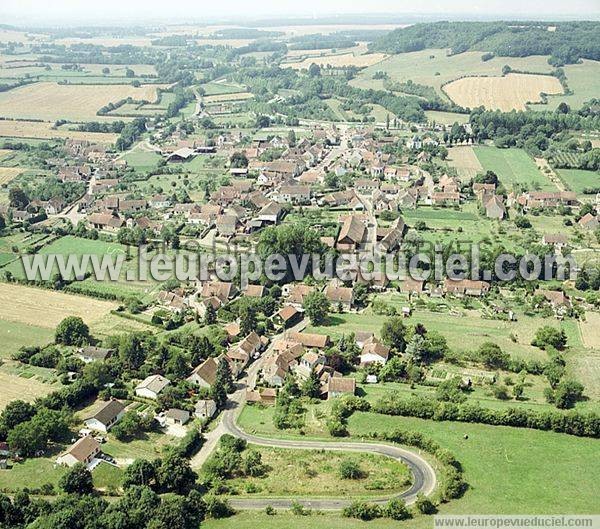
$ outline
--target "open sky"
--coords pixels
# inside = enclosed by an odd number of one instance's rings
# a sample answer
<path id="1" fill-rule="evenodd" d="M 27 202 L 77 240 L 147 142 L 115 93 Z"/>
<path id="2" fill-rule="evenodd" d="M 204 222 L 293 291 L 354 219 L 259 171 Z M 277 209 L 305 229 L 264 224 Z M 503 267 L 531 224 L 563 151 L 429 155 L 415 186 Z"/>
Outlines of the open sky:
<path id="1" fill-rule="evenodd" d="M 76 23 L 99 24 L 111 21 L 117 22 L 140 23 L 151 21 L 199 21 L 224 17 L 246 18 L 296 16 L 316 17 L 337 14 L 380 13 L 422 15 L 453 16 L 462 15 L 466 18 L 490 17 L 503 18 L 525 17 L 551 19 L 554 15 L 560 18 L 597 19 L 600 15 L 600 0 L 502 0 L 432 0 L 425 2 L 416 2 L 412 0 L 370 0 L 364 3 L 345 0 L 305 0 L 301 2 L 286 0 L 223 0 L 216 2 L 200 0 L 104 0 L 97 2 L 86 0 L 0 0 L 0 23 L 50 25 L 71 24 Z"/>

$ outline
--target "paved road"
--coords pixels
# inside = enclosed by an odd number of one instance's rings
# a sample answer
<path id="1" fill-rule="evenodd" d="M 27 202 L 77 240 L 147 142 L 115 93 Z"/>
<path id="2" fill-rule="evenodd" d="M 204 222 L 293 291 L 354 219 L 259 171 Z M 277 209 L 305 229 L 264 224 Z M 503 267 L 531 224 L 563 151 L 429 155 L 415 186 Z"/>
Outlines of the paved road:
<path id="1" fill-rule="evenodd" d="M 274 337 L 270 345 L 261 358 L 252 364 L 248 370 L 246 377 L 238 382 L 237 390 L 229 398 L 228 405 L 221 415 L 219 422 L 213 430 L 205 435 L 206 441 L 202 448 L 191 460 L 192 468 L 200 468 L 217 446 L 220 437 L 224 434 L 230 434 L 243 439 L 250 443 L 263 446 L 304 450 L 325 450 L 355 452 L 367 452 L 397 459 L 407 465 L 413 474 L 412 484 L 410 488 L 397 496 L 405 500 L 407 504 L 413 503 L 418 493 L 431 494 L 436 486 L 436 475 L 430 464 L 417 453 L 393 445 L 344 441 L 326 441 L 265 438 L 247 433 L 237 425 L 237 419 L 245 403 L 246 388 L 255 388 L 257 376 L 264 362 L 273 353 L 273 344 L 280 335 Z M 290 508 L 293 499 L 250 499 L 235 498 L 230 500 L 231 505 L 238 509 L 263 509 L 268 506 L 279 508 Z M 297 500 L 304 506 L 319 510 L 339 510 L 350 504 L 352 500 L 338 499 L 315 499 L 306 498 Z M 373 503 L 384 503 L 390 500 L 390 496 L 372 499 Z M 299 331 L 306 327 L 306 319 L 290 330 Z"/>

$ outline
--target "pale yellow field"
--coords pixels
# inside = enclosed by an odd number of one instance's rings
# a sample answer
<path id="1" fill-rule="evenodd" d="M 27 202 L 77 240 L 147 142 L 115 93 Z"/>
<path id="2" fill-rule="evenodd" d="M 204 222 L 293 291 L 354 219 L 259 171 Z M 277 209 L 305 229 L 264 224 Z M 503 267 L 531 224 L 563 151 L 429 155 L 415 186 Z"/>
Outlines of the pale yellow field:
<path id="1" fill-rule="evenodd" d="M 89 326 L 100 320 L 108 313 L 117 307 L 116 303 L 67 294 L 59 292 L 18 285 L 2 283 L 0 287 L 0 319 L 53 329 L 65 318 L 69 316 L 80 316 Z"/>
<path id="2" fill-rule="evenodd" d="M 32 402 L 38 397 L 45 396 L 57 388 L 39 381 L 33 378 L 27 378 L 2 372 L 0 372 L 0 388 L 3 388 L 0 392 L 0 410 L 3 410 L 9 402 L 17 399 L 24 400 L 28 402 Z"/>
<path id="3" fill-rule="evenodd" d="M 56 44 L 69 46 L 75 44 L 90 44 L 100 46 L 105 46 L 109 47 L 122 45 L 141 46 L 139 47 L 151 46 L 152 38 L 146 37 L 132 36 L 130 37 L 100 37 L 84 38 L 74 37 L 59 39 L 55 41 Z"/>
<path id="4" fill-rule="evenodd" d="M 7 155 L 14 152 L 8 149 L 0 149 L 0 160 Z"/>
<path id="5" fill-rule="evenodd" d="M 350 53 L 344 53 L 344 54 L 324 56 L 320 57 L 311 57 L 298 62 L 283 63 L 282 66 L 299 70 L 303 69 L 307 69 L 314 63 L 322 67 L 329 65 L 333 67 L 342 67 L 346 66 L 365 67 L 371 66 L 385 59 L 387 55 L 380 53 L 357 55 Z"/>
<path id="6" fill-rule="evenodd" d="M 312 34 L 329 34 L 341 31 L 362 30 L 385 30 L 390 31 L 397 28 L 407 27 L 407 24 L 350 24 L 328 25 L 314 24 L 316 25 L 295 25 L 267 27 L 257 28 L 269 31 L 276 31 L 283 32 L 290 36 L 296 36 Z"/>
<path id="7" fill-rule="evenodd" d="M 247 45 L 254 41 L 251 39 L 224 39 L 206 38 L 196 39 L 196 43 L 201 46 L 203 45 L 220 46 L 227 46 L 235 48 L 242 47 Z"/>
<path id="8" fill-rule="evenodd" d="M 18 176 L 26 170 L 24 168 L 12 167 L 0 167 L 0 186 L 8 183 Z"/>
<path id="9" fill-rule="evenodd" d="M 585 322 L 579 322 L 582 337 L 585 347 L 599 349 L 600 351 L 600 313 L 587 311 L 585 315 Z"/>
<path id="10" fill-rule="evenodd" d="M 20 121 L 0 120 L 0 137 L 36 138 L 43 139 L 50 139 L 54 138 L 83 140 L 87 140 L 99 143 L 114 143 L 119 135 L 114 134 L 73 131 L 69 130 L 63 127 L 56 129 L 52 128 L 53 124 L 48 122 L 36 122 Z"/>
<path id="11" fill-rule="evenodd" d="M 359 55 L 367 53 L 368 49 L 368 43 L 358 43 L 357 45 L 351 48 L 345 48 L 336 52 L 332 49 L 310 50 L 305 49 L 293 50 L 289 50 L 286 55 L 287 59 L 292 59 L 304 57 L 308 57 L 329 56 L 337 54 L 343 54 L 352 53 L 355 55 Z"/>
<path id="12" fill-rule="evenodd" d="M 213 103 L 224 102 L 229 101 L 244 100 L 252 98 L 253 94 L 245 92 L 239 92 L 241 93 L 224 94 L 205 96 L 203 98 L 204 102 L 208 104 Z"/>
<path id="13" fill-rule="evenodd" d="M 546 75 L 518 74 L 509 74 L 504 77 L 466 77 L 446 84 L 443 88 L 444 92 L 456 103 L 466 108 L 474 108 L 482 105 L 488 109 L 495 109 L 504 111 L 517 110 L 525 110 L 527 103 L 541 101 L 540 94 L 563 94 L 562 86 L 557 78 Z"/>
<path id="14" fill-rule="evenodd" d="M 96 112 L 106 104 L 130 97 L 136 100 L 157 101 L 157 85 L 143 85 L 137 88 L 130 85 L 61 85 L 49 82 L 42 82 L 20 87 L 0 94 L 0 116 L 15 118 L 55 120 L 62 118 L 74 120 L 89 120 L 98 119 Z"/>
<path id="15" fill-rule="evenodd" d="M 473 178 L 478 172 L 482 172 L 483 168 L 473 150 L 471 146 L 460 146 L 456 147 L 452 147 L 448 149 L 449 152 L 447 160 L 450 167 L 456 168 L 458 173 L 461 178 L 468 179 Z"/>

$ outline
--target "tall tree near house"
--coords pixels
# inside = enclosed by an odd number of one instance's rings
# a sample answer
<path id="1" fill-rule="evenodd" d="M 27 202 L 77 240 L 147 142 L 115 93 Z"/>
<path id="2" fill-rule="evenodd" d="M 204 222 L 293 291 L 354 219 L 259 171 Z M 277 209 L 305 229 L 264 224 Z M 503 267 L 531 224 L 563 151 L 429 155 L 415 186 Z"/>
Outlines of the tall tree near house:
<path id="1" fill-rule="evenodd" d="M 308 316 L 312 325 L 318 325 L 324 322 L 330 310 L 330 303 L 322 292 L 315 290 L 306 295 L 303 302 L 303 307 L 307 316 Z"/>
<path id="2" fill-rule="evenodd" d="M 243 304 L 240 308 L 239 314 L 240 322 L 239 321 L 241 335 L 245 336 L 256 330 L 257 324 L 257 311 L 255 307 L 249 304 Z"/>
<path id="3" fill-rule="evenodd" d="M 68 494 L 88 494 L 92 493 L 94 489 L 93 485 L 92 474 L 83 463 L 77 463 L 64 475 L 61 478 L 59 484 L 62 490 Z"/>
<path id="4" fill-rule="evenodd" d="M 216 375 L 216 382 L 221 382 L 228 394 L 234 390 L 234 385 L 233 378 L 229 362 L 223 357 L 219 359 Z"/>
<path id="5" fill-rule="evenodd" d="M 313 370 L 308 378 L 304 382 L 301 389 L 303 395 L 312 398 L 318 398 L 320 394 L 320 388 L 321 384 L 316 372 Z"/>
<path id="6" fill-rule="evenodd" d="M 384 322 L 381 331 L 381 337 L 383 342 L 387 345 L 393 348 L 398 352 L 403 352 L 406 345 L 406 329 L 401 317 L 392 317 Z"/>
<path id="7" fill-rule="evenodd" d="M 90 339 L 89 327 L 83 322 L 82 318 L 73 316 L 69 316 L 61 321 L 57 327 L 55 333 L 55 342 L 61 344 L 75 346 L 81 346 L 89 343 Z"/>
<path id="8" fill-rule="evenodd" d="M 212 325 L 216 323 L 217 321 L 217 315 L 216 311 L 210 302 L 207 306 L 204 318 L 204 324 L 207 325 Z"/>

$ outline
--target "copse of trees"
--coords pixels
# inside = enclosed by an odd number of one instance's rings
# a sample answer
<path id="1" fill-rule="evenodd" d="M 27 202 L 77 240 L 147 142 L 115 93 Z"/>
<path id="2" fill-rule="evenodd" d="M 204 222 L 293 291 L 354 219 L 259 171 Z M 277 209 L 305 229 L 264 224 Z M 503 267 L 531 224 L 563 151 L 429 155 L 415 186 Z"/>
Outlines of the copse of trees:
<path id="1" fill-rule="evenodd" d="M 584 437 L 600 437 L 600 417 L 596 414 L 591 413 L 585 414 L 572 411 L 565 412 L 557 411 L 542 411 L 511 407 L 504 409 L 483 408 L 477 404 L 444 402 L 429 399 L 422 397 L 403 398 L 401 394 L 395 392 L 379 399 L 371 408 L 373 412 L 396 416 L 405 416 L 444 421 L 467 422 L 547 430 Z"/>

